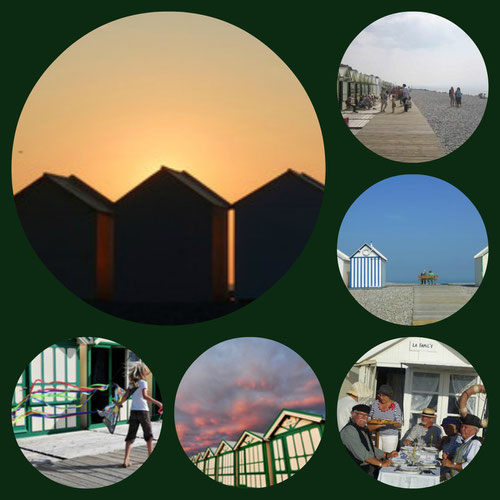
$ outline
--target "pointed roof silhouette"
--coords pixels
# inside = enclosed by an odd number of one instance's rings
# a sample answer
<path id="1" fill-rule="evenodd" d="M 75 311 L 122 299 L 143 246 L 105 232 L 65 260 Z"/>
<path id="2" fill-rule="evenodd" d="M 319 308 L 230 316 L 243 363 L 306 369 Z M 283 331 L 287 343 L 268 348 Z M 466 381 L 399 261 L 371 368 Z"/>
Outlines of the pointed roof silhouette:
<path id="1" fill-rule="evenodd" d="M 33 185 L 43 180 L 47 180 L 55 184 L 80 200 L 95 210 L 100 212 L 109 213 L 113 212 L 113 204 L 110 200 L 86 183 L 74 175 L 66 176 L 48 173 L 44 173 L 42 176 L 16 194 L 16 197 L 20 197 Z"/>
<path id="2" fill-rule="evenodd" d="M 161 166 L 159 170 L 150 176 L 127 193 L 116 202 L 119 203 L 130 194 L 138 190 L 151 179 L 158 176 L 169 175 L 182 183 L 197 194 L 213 205 L 224 208 L 229 208 L 231 204 L 187 172 L 175 170 L 169 167 Z"/>

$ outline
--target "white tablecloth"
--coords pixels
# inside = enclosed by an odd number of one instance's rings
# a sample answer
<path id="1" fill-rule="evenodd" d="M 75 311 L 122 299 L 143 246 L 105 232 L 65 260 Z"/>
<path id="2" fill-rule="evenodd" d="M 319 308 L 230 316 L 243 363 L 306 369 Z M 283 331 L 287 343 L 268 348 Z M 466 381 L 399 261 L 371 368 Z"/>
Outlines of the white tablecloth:
<path id="1" fill-rule="evenodd" d="M 414 474 L 401 471 L 395 472 L 396 467 L 386 467 L 379 470 L 378 481 L 393 486 L 403 488 L 423 488 L 433 486 L 440 483 L 440 468 L 438 467 L 434 469 L 427 469 L 433 473 Z"/>

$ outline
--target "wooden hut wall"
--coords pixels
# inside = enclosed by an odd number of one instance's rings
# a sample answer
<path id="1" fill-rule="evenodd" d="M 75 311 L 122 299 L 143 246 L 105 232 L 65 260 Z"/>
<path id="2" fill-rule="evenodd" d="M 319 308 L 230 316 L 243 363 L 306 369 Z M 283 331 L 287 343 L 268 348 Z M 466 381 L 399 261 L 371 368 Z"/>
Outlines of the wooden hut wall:
<path id="1" fill-rule="evenodd" d="M 51 181 L 43 177 L 16 195 L 15 200 L 19 217 L 26 235 L 35 252 L 44 264 L 64 286 L 83 299 L 97 299 L 96 268 L 96 235 L 97 213 L 86 204 Z"/>
<path id="2" fill-rule="evenodd" d="M 67 388 L 62 384 L 48 384 L 48 382 L 59 381 L 76 385 L 80 385 L 80 368 L 78 352 L 78 346 L 72 342 L 65 342 L 50 346 L 37 355 L 20 377 L 14 391 L 13 406 L 17 404 L 27 395 L 27 391 L 33 386 L 34 390 L 48 389 L 52 388 L 59 389 Z M 57 432 L 72 431 L 80 429 L 81 424 L 79 415 L 70 417 L 50 418 L 37 418 L 33 417 L 21 418 L 14 424 L 14 431 L 17 437 L 47 434 Z M 16 415 L 20 415 L 32 410 L 45 412 L 53 415 L 78 412 L 77 406 L 80 402 L 79 393 L 60 393 L 49 397 L 46 402 L 54 406 L 45 406 L 42 402 L 30 399 Z"/>
<path id="3" fill-rule="evenodd" d="M 269 486 L 269 480 L 268 476 L 269 470 L 266 457 L 265 443 L 263 441 L 244 445 L 237 450 L 238 458 L 238 486 L 243 487 L 257 488 Z"/>
<path id="4" fill-rule="evenodd" d="M 229 449 L 229 447 L 225 447 L 223 449 L 228 451 L 223 451 L 217 455 L 217 471 L 216 480 L 221 483 L 230 486 L 235 486 L 235 454 L 233 450 Z"/>
<path id="5" fill-rule="evenodd" d="M 289 478 L 304 466 L 309 460 L 319 446 L 323 432 L 324 424 L 312 423 L 306 419 L 301 419 L 291 430 L 279 429 L 271 439 L 271 448 L 273 464 L 273 471 L 275 482 L 279 483 Z"/>
<path id="6" fill-rule="evenodd" d="M 323 194 L 322 190 L 301 179 L 296 174 L 287 172 L 235 204 L 235 286 L 236 296 L 243 299 L 251 299 L 259 296 L 274 285 L 286 273 L 302 252 L 314 228 L 318 216 Z"/>
<path id="7" fill-rule="evenodd" d="M 203 302 L 213 300 L 214 296 L 212 282 L 214 265 L 212 261 L 213 237 L 212 206 L 205 200 L 177 179 L 160 171 L 119 200 L 116 205 L 116 241 L 115 245 L 116 279 L 115 297 L 118 301 L 147 302 Z"/>
<path id="8" fill-rule="evenodd" d="M 214 480 L 216 479 L 216 461 L 217 461 L 215 456 L 208 456 L 205 461 L 204 472 L 209 477 Z"/>

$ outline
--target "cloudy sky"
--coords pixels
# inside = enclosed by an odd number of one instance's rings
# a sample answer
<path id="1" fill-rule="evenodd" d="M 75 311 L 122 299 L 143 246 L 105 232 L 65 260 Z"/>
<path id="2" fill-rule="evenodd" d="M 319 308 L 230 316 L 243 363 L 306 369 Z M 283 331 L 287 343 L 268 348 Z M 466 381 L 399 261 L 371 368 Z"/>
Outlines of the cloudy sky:
<path id="1" fill-rule="evenodd" d="M 353 41 L 345 52 L 342 62 L 361 72 L 376 75 L 384 80 L 399 84 L 405 83 L 414 87 L 425 87 L 431 89 L 446 89 L 459 86 L 464 93 L 488 92 L 488 79 L 486 67 L 479 49 L 467 34 L 455 24 L 439 16 L 421 12 L 404 12 L 384 17 L 376 21 L 363 30 Z"/>
<path id="2" fill-rule="evenodd" d="M 321 414 L 325 413 L 324 397 L 318 380 L 309 365 L 296 353 L 282 344 L 266 339 L 251 337 L 245 337 L 222 342 L 206 351 L 189 367 L 180 384 L 175 401 L 175 420 L 178 436 L 185 452 L 190 455 L 203 451 L 209 446 L 217 446 L 222 439 L 235 441 L 243 430 L 265 432 L 283 407 Z"/>

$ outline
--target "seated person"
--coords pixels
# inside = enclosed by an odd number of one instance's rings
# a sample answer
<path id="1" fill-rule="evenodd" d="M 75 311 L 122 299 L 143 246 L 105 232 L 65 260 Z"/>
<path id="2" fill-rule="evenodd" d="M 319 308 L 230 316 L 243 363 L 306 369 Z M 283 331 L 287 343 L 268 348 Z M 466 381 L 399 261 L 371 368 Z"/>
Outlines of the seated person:
<path id="1" fill-rule="evenodd" d="M 468 466 L 479 450 L 482 444 L 482 442 L 480 438 L 476 436 L 481 427 L 481 421 L 477 416 L 469 414 L 466 416 L 460 418 L 461 426 L 460 433 L 464 441 L 456 450 L 452 458 L 446 453 L 443 454 L 442 466 L 450 469 L 450 473 L 447 478 L 454 476 Z"/>
<path id="2" fill-rule="evenodd" d="M 403 443 L 404 446 L 409 446 L 415 443 L 423 443 L 427 446 L 435 446 L 440 440 L 442 436 L 442 432 L 440 427 L 434 425 L 436 414 L 435 410 L 430 408 L 425 408 L 421 414 L 421 422 L 412 427 L 407 434 Z"/>
<path id="3" fill-rule="evenodd" d="M 437 448 L 444 453 L 446 453 L 450 456 L 453 457 L 458 447 L 464 442 L 462 437 L 458 430 L 459 424 L 458 418 L 452 417 L 446 417 L 442 422 L 441 426 L 442 426 L 446 435 L 436 444 Z"/>
<path id="4" fill-rule="evenodd" d="M 352 107 L 352 111 L 356 113 L 356 106 L 352 98 L 349 96 L 346 100 L 346 106 L 347 108 Z"/>
<path id="5" fill-rule="evenodd" d="M 396 451 L 389 453 L 384 452 L 374 446 L 367 428 L 367 423 L 369 416 L 370 409 L 369 405 L 359 404 L 352 407 L 351 417 L 348 423 L 341 429 L 340 435 L 342 442 L 353 459 L 366 472 L 376 478 L 380 467 L 388 467 L 394 463 L 389 459 L 398 455 Z"/>

